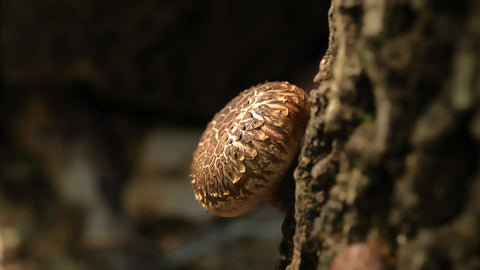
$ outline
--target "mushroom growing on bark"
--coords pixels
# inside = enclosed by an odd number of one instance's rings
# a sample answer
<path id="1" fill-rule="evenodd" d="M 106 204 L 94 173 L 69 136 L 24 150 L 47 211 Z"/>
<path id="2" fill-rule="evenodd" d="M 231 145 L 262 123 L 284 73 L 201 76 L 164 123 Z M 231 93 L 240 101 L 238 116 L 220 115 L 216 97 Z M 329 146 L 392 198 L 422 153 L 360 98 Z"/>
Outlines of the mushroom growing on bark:
<path id="1" fill-rule="evenodd" d="M 297 154 L 309 115 L 308 95 L 300 88 L 287 82 L 268 82 L 250 88 L 242 92 L 216 114 L 205 130 L 193 155 L 193 160 L 191 166 L 191 180 L 196 198 L 208 212 L 218 216 L 229 217 L 237 216 L 248 212 L 264 201 L 273 201 L 279 190 L 280 184 Z"/>

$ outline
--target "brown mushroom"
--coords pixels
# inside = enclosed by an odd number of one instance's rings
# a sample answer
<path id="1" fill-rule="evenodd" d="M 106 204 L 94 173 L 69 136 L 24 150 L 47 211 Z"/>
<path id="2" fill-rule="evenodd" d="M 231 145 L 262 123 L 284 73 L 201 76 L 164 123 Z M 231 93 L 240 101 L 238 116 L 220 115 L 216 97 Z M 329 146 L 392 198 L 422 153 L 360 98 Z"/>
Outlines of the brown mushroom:
<path id="1" fill-rule="evenodd" d="M 229 217 L 237 216 L 248 212 L 256 207 L 261 203 L 272 199 L 276 189 L 296 156 L 309 114 L 308 96 L 302 89 L 287 82 L 268 82 L 250 88 L 242 92 L 217 113 L 208 125 L 201 138 L 197 148 L 193 155 L 193 160 L 191 166 L 191 177 L 196 199 L 202 204 L 206 211 L 218 216 Z"/>

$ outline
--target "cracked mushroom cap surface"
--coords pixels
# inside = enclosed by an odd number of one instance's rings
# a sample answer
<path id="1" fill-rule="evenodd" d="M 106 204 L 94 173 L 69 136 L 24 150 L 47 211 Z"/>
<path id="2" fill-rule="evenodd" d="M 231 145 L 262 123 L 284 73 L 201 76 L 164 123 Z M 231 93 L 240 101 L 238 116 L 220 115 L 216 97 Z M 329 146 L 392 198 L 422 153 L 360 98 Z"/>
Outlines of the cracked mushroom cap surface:
<path id="1" fill-rule="evenodd" d="M 250 88 L 242 92 L 217 113 L 206 128 L 194 153 L 191 168 L 191 180 L 196 198 L 208 212 L 218 216 L 231 217 L 246 213 L 258 206 L 262 202 L 270 200 L 274 191 L 285 175 L 294 158 L 296 158 L 310 110 L 308 102 L 308 95 L 300 88 L 287 82 L 268 82 Z"/>

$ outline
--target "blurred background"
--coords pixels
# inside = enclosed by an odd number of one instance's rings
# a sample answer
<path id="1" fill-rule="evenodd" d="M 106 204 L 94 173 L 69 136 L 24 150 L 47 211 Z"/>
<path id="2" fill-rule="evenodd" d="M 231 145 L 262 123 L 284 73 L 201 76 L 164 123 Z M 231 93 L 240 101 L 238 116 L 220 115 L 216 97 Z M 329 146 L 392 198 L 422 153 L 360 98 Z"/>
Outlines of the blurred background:
<path id="1" fill-rule="evenodd" d="M 327 12 L 330 1 L 192 1 L 152 1 L 2 0 L 1 8 L 0 234 L 0 270 L 37 269 L 70 270 L 97 269 L 273 269 L 279 258 L 278 246 L 281 239 L 281 225 L 284 214 L 264 205 L 252 213 L 236 218 L 218 218 L 206 213 L 195 200 L 188 175 L 192 153 L 204 128 L 213 115 L 242 90 L 267 80 L 287 80 L 307 90 L 313 88 L 313 79 L 328 40 Z"/>

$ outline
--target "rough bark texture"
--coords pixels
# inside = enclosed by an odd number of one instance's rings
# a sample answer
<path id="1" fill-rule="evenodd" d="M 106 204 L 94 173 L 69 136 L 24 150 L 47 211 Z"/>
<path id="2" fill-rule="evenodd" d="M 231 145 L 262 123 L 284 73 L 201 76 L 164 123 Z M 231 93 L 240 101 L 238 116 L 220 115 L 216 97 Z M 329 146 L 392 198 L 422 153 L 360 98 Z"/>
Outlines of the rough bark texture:
<path id="1" fill-rule="evenodd" d="M 407 1 L 333 0 L 329 15 L 331 34 L 329 48 L 320 63 L 320 70 L 315 79 L 319 86 L 311 92 L 312 110 L 298 167 L 295 173 L 296 184 L 295 229 L 293 240 L 293 254 L 283 253 L 291 261 L 287 269 L 351 269 L 352 264 L 361 269 L 480 269 L 480 174 L 479 167 L 480 125 L 479 91 L 480 87 L 480 2 L 473 0 L 447 1 Z M 356 249 L 358 256 L 348 256 Z"/>

